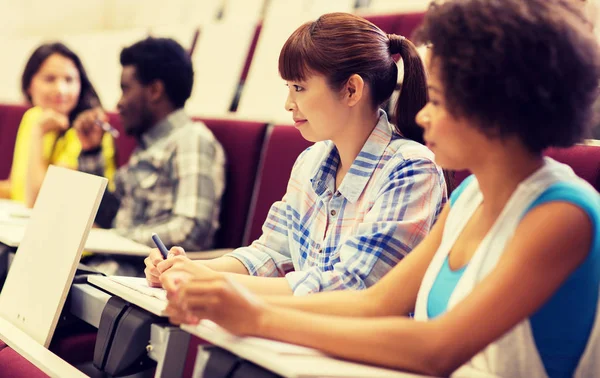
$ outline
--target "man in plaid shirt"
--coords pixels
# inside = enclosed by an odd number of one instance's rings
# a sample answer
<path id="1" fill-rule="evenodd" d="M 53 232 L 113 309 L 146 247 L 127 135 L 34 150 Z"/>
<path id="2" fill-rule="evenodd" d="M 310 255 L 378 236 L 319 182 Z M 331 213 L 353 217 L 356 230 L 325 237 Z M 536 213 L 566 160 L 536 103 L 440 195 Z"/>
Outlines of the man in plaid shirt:
<path id="1" fill-rule="evenodd" d="M 139 145 L 133 153 L 127 166 L 121 168 L 115 175 L 115 191 L 104 196 L 96 223 L 104 227 L 114 227 L 118 233 L 141 243 L 153 246 L 151 235 L 156 232 L 167 245 L 180 245 L 192 250 L 212 248 L 213 238 L 218 225 L 220 201 L 224 188 L 224 155 L 222 147 L 205 125 L 191 121 L 182 108 L 192 92 L 193 72 L 191 61 L 186 51 L 176 42 L 170 39 L 148 38 L 124 49 L 120 58 L 123 68 L 121 80 L 122 96 L 117 106 L 127 134 L 135 136 Z M 91 173 L 101 172 L 104 163 L 100 151 L 101 128 L 97 125 L 97 118 L 105 116 L 97 110 L 89 112 L 76 121 L 83 149 L 79 160 L 80 170 Z"/>

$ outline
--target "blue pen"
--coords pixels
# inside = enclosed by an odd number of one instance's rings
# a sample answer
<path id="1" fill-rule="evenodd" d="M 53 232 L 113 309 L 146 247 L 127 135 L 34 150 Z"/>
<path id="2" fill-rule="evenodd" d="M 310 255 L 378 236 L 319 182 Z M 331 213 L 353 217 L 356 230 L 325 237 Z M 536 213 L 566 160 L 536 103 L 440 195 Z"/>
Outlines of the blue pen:
<path id="1" fill-rule="evenodd" d="M 164 259 L 167 259 L 169 253 L 167 249 L 159 237 L 156 233 L 152 233 L 152 238 L 154 242 L 159 250 Z"/>

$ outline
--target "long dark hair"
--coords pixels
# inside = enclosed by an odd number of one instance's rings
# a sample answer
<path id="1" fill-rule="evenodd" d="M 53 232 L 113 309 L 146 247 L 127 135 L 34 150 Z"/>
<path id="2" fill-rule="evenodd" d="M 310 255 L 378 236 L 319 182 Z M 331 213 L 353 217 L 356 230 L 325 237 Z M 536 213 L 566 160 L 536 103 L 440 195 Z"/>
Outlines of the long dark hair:
<path id="1" fill-rule="evenodd" d="M 31 104 L 32 99 L 28 92 L 33 78 L 47 58 L 54 54 L 58 54 L 71 60 L 76 67 L 79 73 L 81 88 L 78 100 L 74 109 L 70 112 L 69 117 L 70 122 L 73 122 L 76 117 L 83 111 L 97 106 L 101 106 L 100 100 L 79 58 L 75 53 L 62 43 L 57 42 L 42 44 L 32 54 L 26 64 L 21 79 L 21 90 Z"/>

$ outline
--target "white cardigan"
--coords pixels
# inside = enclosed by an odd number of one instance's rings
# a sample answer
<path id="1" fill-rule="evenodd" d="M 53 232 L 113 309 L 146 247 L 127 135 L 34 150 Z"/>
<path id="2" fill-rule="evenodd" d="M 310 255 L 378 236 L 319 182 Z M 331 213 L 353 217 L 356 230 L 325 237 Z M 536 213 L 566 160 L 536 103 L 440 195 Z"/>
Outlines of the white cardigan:
<path id="1" fill-rule="evenodd" d="M 590 187 L 589 184 L 574 174 L 571 168 L 546 157 L 543 167 L 519 184 L 494 224 L 477 249 L 450 297 L 448 304 L 448 311 L 469 294 L 479 282 L 485 278 L 494 268 L 502 255 L 506 244 L 512 237 L 526 209 L 551 185 L 560 181 L 574 181 Z M 515 326 L 499 339 L 489 345 L 453 374 L 453 377 L 475 376 L 518 377 L 547 377 L 546 372 L 534 342 L 529 320 L 527 319 Z M 464 190 L 453 205 L 447 219 L 441 243 L 428 268 L 422 282 L 416 302 L 415 320 L 427 321 L 427 306 L 429 293 L 446 257 L 468 221 L 483 200 L 477 181 L 473 180 Z M 575 374 L 575 378 L 586 378 L 600 375 L 600 311 L 597 310 L 594 326 L 584 353 Z"/>

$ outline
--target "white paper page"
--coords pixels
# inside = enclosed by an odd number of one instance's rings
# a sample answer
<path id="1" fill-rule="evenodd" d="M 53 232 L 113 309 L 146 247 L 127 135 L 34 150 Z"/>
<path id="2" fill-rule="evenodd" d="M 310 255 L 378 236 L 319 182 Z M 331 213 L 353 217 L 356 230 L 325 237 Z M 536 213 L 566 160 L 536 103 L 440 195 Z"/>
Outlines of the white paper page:
<path id="1" fill-rule="evenodd" d="M 149 286 L 145 278 L 136 277 L 118 276 L 110 276 L 109 279 L 143 294 L 162 300 L 166 301 L 166 291 L 162 288 L 154 288 Z"/>
<path id="2" fill-rule="evenodd" d="M 29 218 L 27 217 L 16 216 L 12 213 L 4 212 L 0 212 L 0 223 L 9 225 L 26 226 L 28 222 Z"/>
<path id="3" fill-rule="evenodd" d="M 26 225 L 32 213 L 32 209 L 26 207 L 22 204 L 18 202 L 9 200 L 0 200 L 0 223 L 3 223 L 17 225 Z"/>
<path id="4" fill-rule="evenodd" d="M 147 246 L 126 238 L 109 229 L 94 228 L 90 232 L 86 244 L 86 248 L 92 252 L 101 253 L 147 256 L 151 248 Z"/>
<path id="5" fill-rule="evenodd" d="M 197 329 L 205 330 L 209 330 L 221 337 L 229 339 L 230 342 L 238 342 L 241 344 L 262 350 L 266 350 L 275 353 L 283 355 L 293 355 L 316 356 L 325 356 L 325 354 L 315 349 L 298 345 L 261 338 L 255 337 L 243 337 L 235 336 L 213 322 L 205 319 L 200 322 Z"/>

